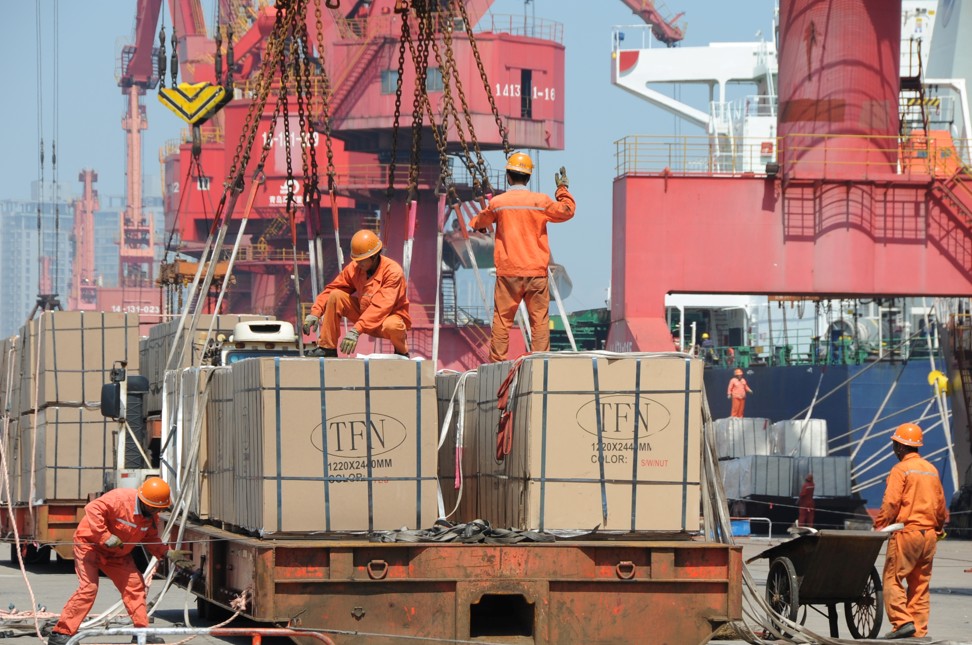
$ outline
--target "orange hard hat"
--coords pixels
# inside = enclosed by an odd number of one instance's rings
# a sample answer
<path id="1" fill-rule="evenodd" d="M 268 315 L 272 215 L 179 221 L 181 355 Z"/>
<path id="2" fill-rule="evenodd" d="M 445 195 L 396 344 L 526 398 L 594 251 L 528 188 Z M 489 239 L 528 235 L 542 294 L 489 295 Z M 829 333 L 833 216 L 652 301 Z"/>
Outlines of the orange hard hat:
<path id="1" fill-rule="evenodd" d="M 923 447 L 923 433 L 920 427 L 913 423 L 906 423 L 898 426 L 891 440 L 907 446 L 914 447 Z"/>
<path id="2" fill-rule="evenodd" d="M 158 477 L 150 477 L 138 488 L 137 495 L 141 502 L 150 507 L 158 509 L 163 509 L 167 508 L 171 505 L 170 494 L 170 487 L 165 481 Z"/>
<path id="3" fill-rule="evenodd" d="M 527 154 L 520 152 L 514 152 L 509 158 L 506 166 L 506 170 L 528 175 L 532 174 L 534 166 L 532 160 Z"/>
<path id="4" fill-rule="evenodd" d="M 382 250 L 383 246 L 381 241 L 376 233 L 370 230 L 362 229 L 355 233 L 351 241 L 351 260 L 358 261 L 369 258 L 378 253 Z"/>
<path id="5" fill-rule="evenodd" d="M 743 370 L 738 368 L 734 370 L 734 375 L 738 376 L 742 376 L 743 374 Z"/>

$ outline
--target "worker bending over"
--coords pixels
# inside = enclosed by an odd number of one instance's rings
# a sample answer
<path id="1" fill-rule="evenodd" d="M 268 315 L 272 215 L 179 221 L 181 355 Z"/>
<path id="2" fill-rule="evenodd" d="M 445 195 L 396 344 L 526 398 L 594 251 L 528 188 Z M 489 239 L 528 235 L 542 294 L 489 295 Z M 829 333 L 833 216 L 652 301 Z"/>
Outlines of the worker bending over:
<path id="1" fill-rule="evenodd" d="M 374 337 L 388 339 L 392 344 L 396 355 L 408 356 L 407 330 L 411 328 L 405 276 L 402 267 L 392 259 L 382 256 L 383 245 L 377 234 L 370 230 L 358 230 L 351 239 L 351 261 L 343 270 L 317 297 L 311 311 L 303 320 L 303 332 L 308 335 L 320 324 L 318 347 L 311 355 L 336 358 L 341 317 L 345 317 L 354 325 L 339 343 L 341 351 L 349 355 L 354 353 L 360 333 L 364 333 Z"/>
<path id="2" fill-rule="evenodd" d="M 180 565 L 191 564 L 189 551 L 173 550 L 160 541 L 156 525 L 156 513 L 170 506 L 170 488 L 160 477 L 150 477 L 137 489 L 114 489 L 85 505 L 85 514 L 74 534 L 74 563 L 80 585 L 61 611 L 60 618 L 48 638 L 48 645 L 64 645 L 75 634 L 96 600 L 99 582 L 99 570 L 109 577 L 121 594 L 123 602 L 135 628 L 146 628 L 149 624 L 146 610 L 145 585 L 131 555 L 133 549 L 141 544 L 156 558 L 165 558 Z M 163 639 L 156 636 L 146 636 L 146 643 L 164 643 Z"/>
<path id="3" fill-rule="evenodd" d="M 525 302 L 532 336 L 532 351 L 549 351 L 549 305 L 548 272 L 550 253 L 546 229 L 548 222 L 563 222 L 573 218 L 576 202 L 568 190 L 568 182 L 565 167 L 555 174 L 556 202 L 544 194 L 526 189 L 534 167 L 532 161 L 525 153 L 517 152 L 509 157 L 506 168 L 509 187 L 506 192 L 492 198 L 488 207 L 471 220 L 470 227 L 486 234 L 496 225 L 494 256 L 496 277 L 490 347 L 490 360 L 496 362 L 507 359 L 509 344 L 509 331 L 521 301 Z"/>
<path id="4" fill-rule="evenodd" d="M 883 584 L 885 608 L 893 628 L 884 638 L 926 637 L 927 633 L 930 605 L 929 588 L 933 560 L 939 538 L 944 536 L 944 526 L 949 519 L 938 471 L 927 461 L 919 456 L 918 448 L 923 447 L 923 432 L 917 424 L 907 423 L 899 426 L 892 437 L 892 448 L 899 461 L 890 471 L 880 511 L 874 522 L 875 529 L 882 529 L 894 523 L 903 523 L 905 527 L 893 533 L 889 538 L 883 575 Z"/>

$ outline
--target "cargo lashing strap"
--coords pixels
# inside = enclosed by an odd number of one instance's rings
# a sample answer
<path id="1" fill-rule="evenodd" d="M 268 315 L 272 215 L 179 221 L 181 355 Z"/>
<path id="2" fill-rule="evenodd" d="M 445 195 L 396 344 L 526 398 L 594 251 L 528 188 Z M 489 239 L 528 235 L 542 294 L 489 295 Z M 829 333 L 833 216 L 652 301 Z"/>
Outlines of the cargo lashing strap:
<path id="1" fill-rule="evenodd" d="M 487 521 L 478 519 L 468 523 L 455 525 L 440 519 L 428 530 L 405 530 L 374 533 L 369 541 L 386 543 L 399 542 L 419 542 L 505 544 L 514 544 L 522 542 L 553 542 L 557 539 L 551 534 L 535 531 L 520 531 L 509 529 L 501 529 L 493 527 Z"/>
<path id="2" fill-rule="evenodd" d="M 511 453 L 514 426 L 515 394 L 519 371 L 525 355 L 515 360 L 509 373 L 500 386 L 497 392 L 500 414 L 497 432 L 496 459 L 501 460 Z"/>

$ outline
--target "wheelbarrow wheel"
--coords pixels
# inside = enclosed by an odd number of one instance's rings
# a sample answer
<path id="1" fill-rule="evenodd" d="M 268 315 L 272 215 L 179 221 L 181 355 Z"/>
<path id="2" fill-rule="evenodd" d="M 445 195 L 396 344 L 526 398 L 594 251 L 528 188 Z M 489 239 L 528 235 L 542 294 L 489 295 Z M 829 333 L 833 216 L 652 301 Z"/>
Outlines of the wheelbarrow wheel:
<path id="1" fill-rule="evenodd" d="M 799 600 L 799 580 L 794 566 L 788 557 L 777 557 L 771 564 L 767 579 L 766 590 L 766 598 L 768 603 L 777 614 L 793 622 L 797 620 L 800 605 Z M 783 625 L 777 625 L 782 631 Z"/>
<path id="2" fill-rule="evenodd" d="M 876 568 L 873 566 L 859 597 L 855 600 L 844 603 L 845 618 L 851 635 L 856 639 L 873 639 L 878 637 L 882 625 L 884 609 L 883 600 L 883 584 Z"/>

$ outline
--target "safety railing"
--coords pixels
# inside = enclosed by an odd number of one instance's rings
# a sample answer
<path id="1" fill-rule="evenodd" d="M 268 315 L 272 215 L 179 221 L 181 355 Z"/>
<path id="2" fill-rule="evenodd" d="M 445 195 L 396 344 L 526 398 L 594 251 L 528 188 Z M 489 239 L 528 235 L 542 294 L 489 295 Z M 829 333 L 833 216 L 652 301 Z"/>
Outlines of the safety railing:
<path id="1" fill-rule="evenodd" d="M 768 540 L 772 539 L 772 527 L 773 523 L 768 517 L 730 517 L 730 521 L 738 521 L 743 520 L 748 521 L 751 526 L 753 522 L 765 522 L 767 527 L 767 533 L 765 537 L 752 535 L 751 531 L 749 536 L 751 539 Z"/>
<path id="2" fill-rule="evenodd" d="M 483 17 L 474 29 L 478 33 L 500 33 L 533 38 L 555 42 L 559 44 L 563 44 L 564 31 L 563 24 L 522 14 L 517 15 L 511 14 L 494 14 L 490 13 Z"/>
<path id="3" fill-rule="evenodd" d="M 67 645 L 76 645 L 86 638 L 109 636 L 134 636 L 138 645 L 145 645 L 147 636 L 175 636 L 180 637 L 213 636 L 222 638 L 235 637 L 250 637 L 252 645 L 261 645 L 263 637 L 267 637 L 297 639 L 295 638 L 316 640 L 323 645 L 334 645 L 334 641 L 327 635 L 316 631 L 281 628 L 190 628 L 145 628 L 121 627 L 105 629 L 91 629 L 79 631 L 68 640 Z"/>
<path id="4" fill-rule="evenodd" d="M 841 135 L 791 134 L 784 137 L 761 138 L 689 136 L 675 138 L 663 136 L 630 135 L 615 142 L 616 176 L 665 174 L 678 175 L 740 176 L 746 174 L 765 174 L 767 162 L 779 160 L 786 176 L 845 179 L 851 174 L 860 179 L 881 178 L 896 175 L 907 178 L 926 179 L 930 176 L 948 177 L 967 165 L 960 151 L 970 150 L 970 141 L 917 134 L 905 137 L 889 137 Z"/>

